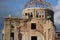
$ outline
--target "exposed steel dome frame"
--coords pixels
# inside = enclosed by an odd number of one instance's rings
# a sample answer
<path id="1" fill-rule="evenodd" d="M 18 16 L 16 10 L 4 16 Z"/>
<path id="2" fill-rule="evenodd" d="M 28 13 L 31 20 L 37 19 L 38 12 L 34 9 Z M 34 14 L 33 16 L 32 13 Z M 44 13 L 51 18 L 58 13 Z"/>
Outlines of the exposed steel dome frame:
<path id="1" fill-rule="evenodd" d="M 46 2 L 46 0 L 29 0 L 24 7 L 24 10 L 26 8 L 30 8 L 32 4 L 34 6 L 32 7 L 37 7 L 37 5 L 39 5 L 38 7 L 41 8 L 41 6 L 42 5 L 42 8 L 44 8 L 48 9 L 53 10 L 52 5 L 51 7 L 50 3 Z M 41 4 L 40 6 L 39 4 Z"/>

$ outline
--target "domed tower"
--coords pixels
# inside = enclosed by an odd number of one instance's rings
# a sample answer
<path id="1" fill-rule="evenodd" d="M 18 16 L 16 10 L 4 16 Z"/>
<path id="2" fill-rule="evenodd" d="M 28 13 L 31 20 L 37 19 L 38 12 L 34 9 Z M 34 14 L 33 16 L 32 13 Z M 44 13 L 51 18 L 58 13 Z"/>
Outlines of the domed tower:
<path id="1" fill-rule="evenodd" d="M 55 30 L 54 19 L 54 12 L 50 4 L 44 0 L 28 0 L 28 1 L 24 7 L 23 11 L 22 12 L 22 18 L 11 17 L 13 16 L 9 15 L 9 17 L 5 17 L 4 20 L 4 28 L 2 34 L 3 40 L 55 40 L 55 32 L 56 28 Z"/>
<path id="2" fill-rule="evenodd" d="M 44 0 L 29 0 L 25 6 L 22 13 L 22 17 L 25 19 L 35 18 L 39 19 L 43 19 L 47 20 L 48 19 L 52 21 L 54 20 L 54 13 L 52 8 L 51 5 Z"/>
<path id="3" fill-rule="evenodd" d="M 46 2 L 46 0 L 30 0 L 26 4 L 22 12 L 22 17 L 23 19 L 29 19 L 31 21 L 31 23 L 34 23 L 38 21 L 39 24 L 42 26 L 42 30 L 44 31 L 42 32 L 44 36 L 42 40 L 55 40 L 55 25 L 54 25 L 54 12 L 52 6 L 50 5 L 50 3 Z M 31 20 L 34 20 L 34 21 Z M 34 22 L 34 21 L 36 21 Z M 36 24 L 36 25 L 38 25 Z M 37 27 L 37 26 L 36 26 Z M 41 28 L 40 29 L 41 29 Z M 38 30 L 39 30 L 39 29 Z"/>

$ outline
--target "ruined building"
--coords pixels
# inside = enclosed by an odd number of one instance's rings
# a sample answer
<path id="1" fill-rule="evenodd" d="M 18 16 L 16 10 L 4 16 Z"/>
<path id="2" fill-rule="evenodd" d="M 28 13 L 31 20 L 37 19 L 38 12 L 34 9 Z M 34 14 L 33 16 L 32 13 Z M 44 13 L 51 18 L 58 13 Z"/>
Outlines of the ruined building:
<path id="1" fill-rule="evenodd" d="M 47 2 L 45 1 L 47 0 L 28 0 L 28 1 L 25 5 L 22 12 L 22 17 L 20 18 L 9 16 L 4 18 L 4 27 L 2 35 L 3 33 L 3 40 L 55 40 L 55 34 L 56 28 L 54 24 L 54 13 L 53 9 L 49 3 Z"/>

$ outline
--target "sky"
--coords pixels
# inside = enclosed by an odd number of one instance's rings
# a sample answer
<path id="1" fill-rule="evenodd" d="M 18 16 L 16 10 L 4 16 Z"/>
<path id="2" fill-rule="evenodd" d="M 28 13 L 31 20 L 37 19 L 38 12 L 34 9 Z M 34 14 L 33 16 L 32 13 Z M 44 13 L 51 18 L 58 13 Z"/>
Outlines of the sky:
<path id="1" fill-rule="evenodd" d="M 9 15 L 10 14 L 15 17 L 21 17 L 23 8 L 24 8 L 24 6 L 28 0 L 0 0 L 0 29 L 4 28 L 3 27 L 4 19 L 4 17 Z M 49 2 L 53 8 L 55 14 L 54 15 L 54 21 L 58 32 L 60 29 L 60 0 L 47 0 L 47 2 Z"/>

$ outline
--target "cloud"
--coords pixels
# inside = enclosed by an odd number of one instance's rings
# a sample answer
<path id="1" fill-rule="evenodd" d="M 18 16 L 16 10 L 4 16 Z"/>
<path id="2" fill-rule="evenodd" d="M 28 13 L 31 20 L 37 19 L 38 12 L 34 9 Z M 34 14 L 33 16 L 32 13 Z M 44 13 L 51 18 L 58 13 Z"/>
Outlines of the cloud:
<path id="1" fill-rule="evenodd" d="M 60 24 L 60 0 L 58 0 L 58 2 L 56 6 L 54 8 L 55 14 L 54 15 L 54 19 L 56 24 Z"/>
<path id="2" fill-rule="evenodd" d="M 53 7 L 55 12 L 54 17 L 55 24 L 58 32 L 59 30 L 60 32 L 60 0 L 58 0 L 58 2 L 56 6 L 54 7 Z"/>
<path id="3" fill-rule="evenodd" d="M 60 24 L 60 11 L 56 12 L 55 11 L 54 19 L 56 24 Z"/>
<path id="4" fill-rule="evenodd" d="M 60 0 L 58 0 L 58 2 L 56 6 L 53 8 L 57 11 L 60 11 Z"/>

